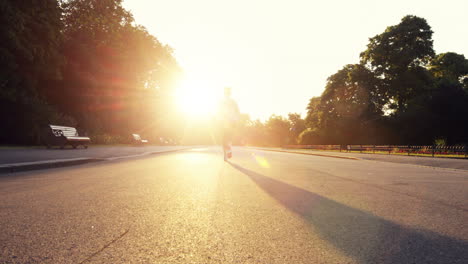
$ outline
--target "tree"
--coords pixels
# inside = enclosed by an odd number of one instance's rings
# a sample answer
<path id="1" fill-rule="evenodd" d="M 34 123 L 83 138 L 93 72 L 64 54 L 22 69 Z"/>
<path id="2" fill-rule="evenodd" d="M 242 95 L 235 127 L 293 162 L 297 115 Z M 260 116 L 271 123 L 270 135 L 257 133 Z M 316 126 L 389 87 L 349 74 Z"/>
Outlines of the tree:
<path id="1" fill-rule="evenodd" d="M 382 80 L 382 88 L 385 88 L 385 98 L 390 107 L 399 111 L 404 111 L 408 106 L 408 102 L 413 98 L 428 90 L 431 83 L 430 76 L 425 68 L 429 63 L 434 55 L 432 35 L 433 32 L 425 19 L 414 16 L 405 16 L 398 25 L 388 27 L 383 33 L 370 38 L 367 50 L 361 53 L 361 63 L 367 67 L 376 76 Z"/>
<path id="2" fill-rule="evenodd" d="M 317 129 L 312 129 L 308 128 L 302 132 L 301 133 L 298 138 L 298 140 L 299 144 L 308 145 L 318 145 L 323 144 L 323 140 L 319 130 Z"/>
<path id="3" fill-rule="evenodd" d="M 380 118 L 383 114 L 382 110 L 384 104 L 382 86 L 381 81 L 375 77 L 373 73 L 363 66 L 358 63 L 353 65 L 347 65 L 342 69 L 327 79 L 327 84 L 325 90 L 322 95 L 320 103 L 318 107 L 321 113 L 320 128 L 326 131 L 329 139 L 333 142 L 338 142 L 345 143 L 353 141 L 358 141 L 362 138 L 368 136 L 370 122 L 374 121 Z"/>
<path id="4" fill-rule="evenodd" d="M 439 79 L 444 78 L 454 83 L 460 83 L 468 93 L 468 59 L 466 59 L 464 55 L 451 52 L 439 54 L 430 62 L 429 68 L 434 77 L 439 78 Z"/>
<path id="5" fill-rule="evenodd" d="M 1 15 L 0 20 L 3 29 L 0 36 L 2 43 L 0 50 L 0 61 L 2 66 L 0 70 L 1 83 L 0 90 L 2 97 L 14 100 L 19 100 L 25 89 L 29 89 L 29 93 L 34 93 L 40 91 L 40 83 L 45 80 L 52 79 L 60 77 L 59 66 L 62 61 L 60 52 L 62 23 L 60 19 L 61 17 L 61 11 L 56 0 L 45 0 L 38 3 L 35 1 L 1 1 L 0 6 Z"/>
<path id="6" fill-rule="evenodd" d="M 63 24 L 61 20 L 61 8 L 56 0 L 35 1 L 31 0 L 18 1 L 10 0 L 2 0 L 0 4 L 0 23 L 2 27 L 0 34 L 1 45 L 0 50 L 0 62 L 2 66 L 0 70 L 0 115 L 2 122 L 0 138 L 0 143 L 20 143 L 24 144 L 39 143 L 41 126 L 49 122 L 60 119 L 65 122 L 73 122 L 72 120 L 59 114 L 45 101 L 44 92 L 50 81 L 61 79 L 60 65 L 64 62 L 60 50 L 62 42 L 62 36 Z"/>
<path id="7" fill-rule="evenodd" d="M 467 87 L 468 67 L 468 61 L 463 55 L 452 52 L 437 55 L 431 62 L 429 68 L 434 77 L 435 88 L 425 101 L 423 105 L 424 113 L 419 116 L 415 116 L 409 121 L 418 124 L 419 135 L 424 135 L 427 141 L 433 141 L 437 138 L 442 138 L 452 144 L 468 142 L 468 91 Z M 425 131 L 422 129 L 427 128 L 429 123 L 433 127 Z M 423 120 L 427 122 L 422 124 Z"/>
<path id="8" fill-rule="evenodd" d="M 282 146 L 288 143 L 289 139 L 288 139 L 290 128 L 290 124 L 287 119 L 281 116 L 273 115 L 265 122 L 266 133 L 267 131 L 268 144 L 271 146 Z"/>
<path id="9" fill-rule="evenodd" d="M 299 135 L 306 129 L 305 120 L 301 118 L 301 115 L 297 113 L 289 113 L 288 116 L 288 120 L 290 124 L 289 142 L 287 143 L 292 144 L 297 144 Z"/>
<path id="10" fill-rule="evenodd" d="M 170 121 L 175 114 L 171 112 L 172 107 L 169 95 L 180 72 L 180 69 L 172 54 L 172 48 L 162 44 L 143 27 L 135 24 L 131 13 L 123 8 L 121 0 L 72 0 L 63 2 L 65 30 L 65 43 L 63 49 L 67 62 L 64 68 L 64 80 L 56 84 L 48 95 L 54 103 L 59 105 L 61 109 L 75 116 L 81 124 L 93 133 L 103 133 L 125 135 L 135 131 L 158 131 L 152 136 L 156 138 L 158 133 L 170 134 L 172 130 L 169 125 Z"/>
<path id="11" fill-rule="evenodd" d="M 0 33 L 2 44 L 0 48 L 0 114 L 3 124 L 0 142 L 11 143 L 38 143 L 41 126 L 52 123 L 74 126 L 78 125 L 89 132 L 93 136 L 97 134 L 111 134 L 122 138 L 132 132 L 145 133 L 145 137 L 157 139 L 161 136 L 174 135 L 176 115 L 170 95 L 181 70 L 173 56 L 171 47 L 162 44 L 143 27 L 135 24 L 131 13 L 122 7 L 122 0 L 62 0 L 24 1 L 2 0 L 0 4 L 0 21 L 3 29 Z"/>
<path id="12" fill-rule="evenodd" d="M 433 137 L 429 138 L 433 141 L 438 138 L 444 138 L 448 144 L 462 144 L 468 142 L 468 93 L 464 91 L 460 83 L 454 82 L 448 77 L 442 79 L 437 82 L 437 87 L 428 101 L 426 105 L 426 112 L 430 114 L 429 122 L 432 125 L 431 130 L 432 134 L 422 130 L 420 135 L 426 134 Z M 452 72 L 449 76 L 453 74 Z"/>
<path id="13" fill-rule="evenodd" d="M 398 25 L 390 26 L 382 33 L 370 38 L 367 49 L 360 54 L 360 64 L 350 64 L 329 77 L 324 91 L 321 96 L 311 98 L 307 108 L 308 112 L 306 119 L 308 129 L 300 135 L 301 144 L 430 144 L 437 138 L 442 138 L 453 144 L 468 142 L 468 62 L 463 55 L 451 52 L 435 55 L 433 48 L 432 31 L 425 19 L 414 16 L 405 16 Z"/>
<path id="14" fill-rule="evenodd" d="M 234 134 L 233 144 L 240 145 L 244 145 L 248 143 L 248 136 L 249 128 L 252 124 L 252 120 L 251 120 L 249 115 L 247 114 L 240 114 L 240 116 L 236 126 L 236 131 Z"/>
<path id="15" fill-rule="evenodd" d="M 432 89 L 427 93 L 425 93 L 411 100 L 406 112 L 395 115 L 393 125 L 398 129 L 396 129 L 400 142 L 411 144 L 431 144 L 437 139 L 442 139 L 452 144 L 467 142 L 468 128 L 466 124 L 468 123 L 467 115 L 468 95 L 464 89 L 464 80 L 468 71 L 468 64 L 464 56 L 451 52 L 437 55 L 430 63 L 428 67 L 432 77 Z"/>
<path id="16" fill-rule="evenodd" d="M 268 134 L 265 126 L 259 119 L 248 122 L 244 133 L 242 137 L 243 137 L 245 144 L 250 145 L 261 146 L 265 146 L 269 145 L 268 138 Z"/>
<path id="17" fill-rule="evenodd" d="M 309 129 L 310 128 L 314 129 L 319 127 L 320 123 L 320 119 L 321 115 L 320 108 L 321 97 L 312 97 L 309 101 L 309 103 L 306 109 L 307 109 L 307 115 L 305 119 L 306 125 Z"/>

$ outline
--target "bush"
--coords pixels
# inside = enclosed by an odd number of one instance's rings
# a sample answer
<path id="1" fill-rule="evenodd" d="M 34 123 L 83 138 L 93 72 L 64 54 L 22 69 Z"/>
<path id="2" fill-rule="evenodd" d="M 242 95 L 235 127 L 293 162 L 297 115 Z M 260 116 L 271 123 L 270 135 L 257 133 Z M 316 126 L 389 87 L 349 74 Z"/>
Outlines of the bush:
<path id="1" fill-rule="evenodd" d="M 444 138 L 436 138 L 434 141 L 434 145 L 439 146 L 446 146 L 447 144 L 446 145 L 447 140 Z"/>
<path id="2" fill-rule="evenodd" d="M 299 136 L 299 143 L 305 145 L 315 145 L 322 144 L 322 137 L 319 132 L 315 129 L 309 129 L 311 128 L 304 130 Z"/>
<path id="3" fill-rule="evenodd" d="M 72 117 L 59 113 L 56 109 L 40 99 L 32 97 L 27 100 L 16 101 L 0 99 L 0 118 L 2 121 L 2 127 L 0 137 L 0 144 L 16 144 L 25 145 L 42 144 L 42 138 L 43 129 L 49 124 L 72 126 L 76 126 L 76 122 Z"/>
<path id="4" fill-rule="evenodd" d="M 92 135 L 90 136 L 92 144 L 126 144 L 130 143 L 130 138 L 119 135 L 99 134 L 97 135 Z"/>

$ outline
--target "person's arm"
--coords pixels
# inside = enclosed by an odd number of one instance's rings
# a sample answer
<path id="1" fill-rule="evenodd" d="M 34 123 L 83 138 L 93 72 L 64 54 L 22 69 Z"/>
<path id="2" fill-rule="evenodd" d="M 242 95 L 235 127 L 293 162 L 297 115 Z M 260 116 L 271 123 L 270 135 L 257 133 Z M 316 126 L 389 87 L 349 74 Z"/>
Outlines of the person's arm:
<path id="1" fill-rule="evenodd" d="M 233 101 L 234 105 L 234 108 L 236 116 L 236 122 L 238 122 L 240 118 L 240 111 L 238 105 L 235 101 Z"/>

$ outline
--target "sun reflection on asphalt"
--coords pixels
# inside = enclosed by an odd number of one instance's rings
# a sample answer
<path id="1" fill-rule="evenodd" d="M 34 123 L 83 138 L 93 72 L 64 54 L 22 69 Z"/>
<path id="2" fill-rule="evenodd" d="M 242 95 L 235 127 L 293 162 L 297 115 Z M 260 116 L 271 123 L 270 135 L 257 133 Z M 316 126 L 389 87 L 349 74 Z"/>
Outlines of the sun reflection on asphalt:
<path id="1" fill-rule="evenodd" d="M 253 158 L 254 158 L 258 165 L 259 165 L 264 168 L 270 168 L 270 165 L 266 158 L 262 155 L 258 155 L 258 154 L 253 153 L 251 154 Z"/>
<path id="2" fill-rule="evenodd" d="M 207 148 L 194 148 L 190 149 L 190 151 L 198 152 L 201 151 L 205 151 L 209 149 Z"/>
<path id="3" fill-rule="evenodd" d="M 185 153 L 181 155 L 178 155 L 178 159 L 180 160 L 179 164 L 180 166 L 184 166 L 184 164 L 202 164 L 210 161 L 210 155 L 208 155 L 200 153 L 193 152 L 191 153 Z"/>

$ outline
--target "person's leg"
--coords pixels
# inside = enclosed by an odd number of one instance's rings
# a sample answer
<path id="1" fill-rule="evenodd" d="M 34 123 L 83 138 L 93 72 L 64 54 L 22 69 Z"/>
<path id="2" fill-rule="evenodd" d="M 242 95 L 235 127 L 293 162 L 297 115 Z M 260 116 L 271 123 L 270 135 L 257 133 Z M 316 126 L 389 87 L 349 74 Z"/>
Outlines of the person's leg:
<path id="1" fill-rule="evenodd" d="M 227 159 L 228 143 L 227 129 L 225 127 L 222 132 L 222 145 L 224 158 L 225 162 Z"/>
<path id="2" fill-rule="evenodd" d="M 231 128 L 227 129 L 225 129 L 225 150 L 227 158 L 231 158 L 232 156 L 232 149 L 231 149 L 233 133 Z"/>

